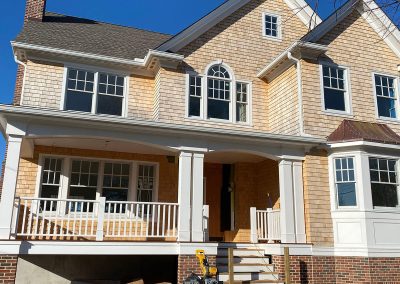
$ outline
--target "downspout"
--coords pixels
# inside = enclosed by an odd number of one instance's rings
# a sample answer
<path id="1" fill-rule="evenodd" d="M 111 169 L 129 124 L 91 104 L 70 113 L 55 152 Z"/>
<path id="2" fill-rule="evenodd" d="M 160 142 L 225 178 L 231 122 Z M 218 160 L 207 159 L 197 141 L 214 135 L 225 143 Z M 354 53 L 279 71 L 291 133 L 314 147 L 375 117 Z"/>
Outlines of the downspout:
<path id="1" fill-rule="evenodd" d="M 22 105 L 24 92 L 25 88 L 25 82 L 26 74 L 28 69 L 27 64 L 19 60 L 18 59 L 16 54 L 14 57 L 15 62 L 18 64 L 23 66 L 24 68 L 24 72 L 22 84 L 21 93 L 20 101 L 20 105 Z"/>
<path id="2" fill-rule="evenodd" d="M 303 103 L 302 82 L 302 75 L 301 64 L 300 60 L 294 57 L 293 56 L 290 50 L 287 54 L 289 60 L 293 60 L 296 64 L 297 74 L 297 80 L 298 98 L 298 102 L 299 122 L 299 127 L 300 135 L 305 137 L 306 133 L 304 131 L 304 124 L 303 107 Z"/>

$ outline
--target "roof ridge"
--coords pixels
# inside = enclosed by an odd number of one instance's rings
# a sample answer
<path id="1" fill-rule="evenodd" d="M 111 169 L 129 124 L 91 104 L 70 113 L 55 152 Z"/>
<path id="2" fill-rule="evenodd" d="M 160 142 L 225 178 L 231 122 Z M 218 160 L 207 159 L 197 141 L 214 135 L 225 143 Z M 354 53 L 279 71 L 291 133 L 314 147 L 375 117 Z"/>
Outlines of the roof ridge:
<path id="1" fill-rule="evenodd" d="M 174 34 L 170 34 L 156 31 L 150 30 L 148 29 L 135 27 L 112 23 L 94 19 L 90 19 L 82 17 L 65 14 L 51 11 L 45 11 L 45 15 L 44 18 L 49 17 L 51 17 L 52 16 L 47 14 L 50 14 L 58 16 L 63 16 L 78 19 L 89 21 L 93 21 L 95 23 L 108 25 L 125 28 L 130 29 L 134 29 L 138 30 L 152 33 L 157 34 L 169 36 L 174 36 Z"/>

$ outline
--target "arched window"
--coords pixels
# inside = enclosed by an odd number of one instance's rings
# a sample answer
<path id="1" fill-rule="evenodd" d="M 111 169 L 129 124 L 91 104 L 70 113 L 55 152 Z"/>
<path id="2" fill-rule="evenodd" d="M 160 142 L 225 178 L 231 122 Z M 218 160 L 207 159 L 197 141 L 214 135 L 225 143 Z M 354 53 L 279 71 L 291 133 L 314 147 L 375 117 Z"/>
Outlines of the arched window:
<path id="1" fill-rule="evenodd" d="M 215 65 L 210 67 L 207 75 L 207 117 L 211 118 L 229 120 L 230 116 L 231 91 L 232 87 L 231 77 L 227 69 L 220 65 Z"/>
<path id="2" fill-rule="evenodd" d="M 250 83 L 236 81 L 233 73 L 230 68 L 222 63 L 216 63 L 209 66 L 205 71 L 205 75 L 192 74 L 188 74 L 188 99 L 187 116 L 213 120 L 213 119 L 241 123 L 249 123 L 249 111 Z"/>

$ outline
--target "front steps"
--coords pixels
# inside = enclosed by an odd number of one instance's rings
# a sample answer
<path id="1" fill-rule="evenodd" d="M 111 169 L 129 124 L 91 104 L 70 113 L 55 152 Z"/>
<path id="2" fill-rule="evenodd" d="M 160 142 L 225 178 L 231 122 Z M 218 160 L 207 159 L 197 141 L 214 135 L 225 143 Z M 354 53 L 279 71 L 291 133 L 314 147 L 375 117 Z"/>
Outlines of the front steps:
<path id="1" fill-rule="evenodd" d="M 274 272 L 274 267 L 270 262 L 269 257 L 265 256 L 263 250 L 252 248 L 233 248 L 234 264 L 234 283 L 283 283 L 279 278 L 278 274 Z M 225 283 L 229 283 L 228 253 L 228 248 L 219 250 L 217 260 L 216 260 L 219 273 L 219 281 Z"/>

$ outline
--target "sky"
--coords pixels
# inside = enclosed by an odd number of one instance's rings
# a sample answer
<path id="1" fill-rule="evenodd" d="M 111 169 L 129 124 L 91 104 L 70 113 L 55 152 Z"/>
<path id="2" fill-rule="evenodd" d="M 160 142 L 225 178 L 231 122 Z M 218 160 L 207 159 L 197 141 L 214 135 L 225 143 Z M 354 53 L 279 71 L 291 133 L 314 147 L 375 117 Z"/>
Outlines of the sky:
<path id="1" fill-rule="evenodd" d="M 191 24 L 224 2 L 223 0 L 121 0 L 47 0 L 47 10 L 64 14 L 129 26 L 170 34 L 175 34 Z M 18 0 L 6 1 L 4 0 L 2 4 L 2 14 L 0 21 L 0 104 L 11 104 L 15 85 L 16 69 L 17 66 L 14 60 L 10 43 L 16 36 L 22 28 L 25 5 L 25 0 Z M 318 14 L 323 18 L 327 17 L 333 10 L 333 1 L 322 0 L 318 8 Z M 5 143 L 4 138 L 0 137 L 0 163 L 4 158 Z M 310 5 L 314 6 L 316 0 L 309 0 Z"/>

